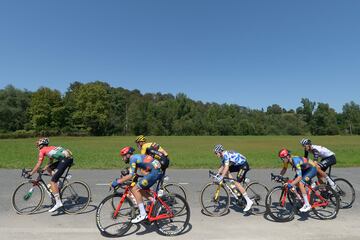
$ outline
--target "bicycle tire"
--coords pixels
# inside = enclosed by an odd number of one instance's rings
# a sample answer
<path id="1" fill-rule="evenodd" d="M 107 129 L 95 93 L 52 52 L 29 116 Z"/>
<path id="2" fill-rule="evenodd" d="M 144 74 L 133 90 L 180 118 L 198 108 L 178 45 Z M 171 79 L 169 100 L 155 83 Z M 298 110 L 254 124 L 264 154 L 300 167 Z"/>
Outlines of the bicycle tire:
<path id="1" fill-rule="evenodd" d="M 91 199 L 91 192 L 89 187 L 85 182 L 79 181 L 76 181 L 68 183 L 61 189 L 61 198 L 63 205 L 63 210 L 68 214 L 75 214 L 80 213 L 85 210 L 90 203 Z"/>
<path id="2" fill-rule="evenodd" d="M 340 202 L 340 208 L 343 209 L 352 207 L 352 205 L 354 202 L 356 197 L 354 188 L 351 183 L 347 180 L 342 178 L 333 179 L 336 184 L 336 189 L 334 190 L 338 193 Z"/>
<path id="3" fill-rule="evenodd" d="M 245 190 L 249 197 L 253 202 L 252 209 L 252 213 L 257 214 L 264 214 L 266 211 L 266 197 L 268 193 L 268 189 L 265 185 L 258 182 L 252 182 L 247 186 Z"/>
<path id="4" fill-rule="evenodd" d="M 189 223 L 191 213 L 190 212 L 190 208 L 187 202 L 181 195 L 177 194 L 172 194 L 170 195 L 165 195 L 160 198 L 170 207 L 170 208 L 174 215 L 171 217 L 155 221 L 155 225 L 157 228 L 157 232 L 162 235 L 167 236 L 173 236 L 180 235 L 187 227 Z M 156 216 L 162 214 L 169 213 L 164 205 L 159 201 L 157 201 L 153 211 L 152 215 Z M 179 204 L 179 207 L 176 206 Z"/>
<path id="5" fill-rule="evenodd" d="M 321 184 L 321 185 L 316 186 L 313 190 L 310 195 L 310 204 L 312 205 L 316 202 L 324 201 L 322 199 L 317 196 L 320 195 L 322 196 L 322 198 L 326 199 L 327 203 L 329 203 L 324 206 L 320 207 L 313 207 L 312 210 L 316 216 L 323 220 L 334 219 L 337 215 L 339 211 L 340 207 L 340 203 L 339 196 L 329 185 L 325 184 Z"/>
<path id="6" fill-rule="evenodd" d="M 207 184 L 203 187 L 203 188 L 200 195 L 200 200 L 203 212 L 208 215 L 210 216 L 217 217 L 222 216 L 228 212 L 230 203 L 230 197 L 229 193 L 225 187 L 223 186 L 225 185 L 220 185 L 217 183 L 211 182 Z M 215 195 L 216 191 L 219 191 L 216 197 Z M 211 209 L 215 209 L 212 212 Z"/>
<path id="7" fill-rule="evenodd" d="M 187 196 L 185 188 L 180 185 L 181 184 L 173 183 L 168 183 L 163 185 L 163 189 L 165 194 L 177 194 L 181 196 L 187 201 Z M 185 204 L 180 211 L 179 210 L 178 214 L 182 213 L 182 212 L 185 208 Z"/>
<path id="8" fill-rule="evenodd" d="M 103 236 L 112 237 L 119 237 L 124 235 L 130 228 L 132 224 L 131 221 L 135 216 L 135 210 L 131 201 L 126 197 L 116 218 L 113 217 L 114 212 L 113 203 L 114 201 L 119 202 L 123 195 L 122 193 L 115 193 L 108 196 L 102 200 L 97 208 L 96 213 L 96 223 L 97 227 Z M 119 219 L 123 217 L 125 219 Z M 117 198 L 116 200 L 113 198 Z"/>
<path id="9" fill-rule="evenodd" d="M 35 212 L 41 207 L 44 200 L 44 190 L 40 184 L 33 180 L 31 180 L 20 183 L 14 191 L 13 195 L 12 196 L 12 205 L 17 214 L 24 214 L 22 215 L 30 214 Z M 36 199 L 30 203 L 30 205 L 28 201 L 31 199 Z M 34 196 L 39 196 L 41 197 L 34 198 Z M 24 202 L 26 204 L 21 204 Z M 24 192 L 22 192 L 23 190 L 24 188 Z M 25 205 L 23 206 L 20 205 Z"/>
<path id="10" fill-rule="evenodd" d="M 295 214 L 295 208 L 291 201 L 289 199 L 289 195 L 288 193 L 286 197 L 284 206 L 281 205 L 281 200 L 284 196 L 285 192 L 283 187 L 281 186 L 277 186 L 271 189 L 266 197 L 266 204 L 267 212 L 270 216 L 271 218 L 277 222 L 285 222 L 289 221 L 293 219 Z"/>

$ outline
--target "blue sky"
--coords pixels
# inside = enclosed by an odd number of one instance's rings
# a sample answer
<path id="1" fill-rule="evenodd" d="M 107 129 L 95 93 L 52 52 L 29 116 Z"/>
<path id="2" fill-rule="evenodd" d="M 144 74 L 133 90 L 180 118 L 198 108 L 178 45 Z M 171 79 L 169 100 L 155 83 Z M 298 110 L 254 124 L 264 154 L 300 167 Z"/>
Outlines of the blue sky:
<path id="1" fill-rule="evenodd" d="M 353 0 L 341 1 L 322 0 L 312 1 L 269 1 L 265 0 L 239 1 L 184 0 L 104 1 L 76 0 L 54 1 L 18 1 L 2 0 L 0 4 L 0 89 L 9 84 L 21 89 L 35 90 L 42 85 L 65 92 L 70 83 L 75 81 L 86 82 L 102 80 L 117 88 L 138 89 L 142 92 L 184 93 L 190 98 L 207 102 L 232 103 L 252 108 L 264 108 L 275 103 L 287 108 L 299 107 L 301 98 L 305 97 L 317 102 L 325 102 L 340 112 L 344 103 L 352 101 L 360 103 L 360 1 Z"/>

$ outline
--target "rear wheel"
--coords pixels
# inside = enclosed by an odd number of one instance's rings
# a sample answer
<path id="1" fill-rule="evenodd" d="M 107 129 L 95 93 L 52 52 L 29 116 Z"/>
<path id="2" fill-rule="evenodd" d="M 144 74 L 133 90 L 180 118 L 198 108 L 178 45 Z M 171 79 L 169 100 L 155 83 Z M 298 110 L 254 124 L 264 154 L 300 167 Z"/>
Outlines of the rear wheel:
<path id="1" fill-rule="evenodd" d="M 190 208 L 187 202 L 181 195 L 175 194 L 166 194 L 160 198 L 169 207 L 169 211 L 160 201 L 157 201 L 154 209 L 151 215 L 158 216 L 162 214 L 171 215 L 171 213 L 173 217 L 166 218 L 159 220 L 155 221 L 155 224 L 159 233 L 166 236 L 173 236 L 181 234 L 185 230 L 189 223 L 190 217 Z"/>
<path id="2" fill-rule="evenodd" d="M 225 188 L 223 184 L 214 183 L 212 182 L 213 183 L 208 183 L 203 189 L 201 192 L 200 200 L 204 213 L 209 215 L 212 216 L 221 216 L 227 213 L 229 209 L 230 200 L 230 196 L 228 192 Z"/>
<path id="3" fill-rule="evenodd" d="M 294 216 L 295 212 L 295 208 L 291 201 L 289 197 L 291 197 L 289 195 L 285 196 L 286 192 L 282 186 L 277 186 L 270 190 L 266 198 L 266 205 L 268 213 L 275 221 L 280 222 L 284 222 L 292 220 Z"/>
<path id="4" fill-rule="evenodd" d="M 334 180 L 336 187 L 335 191 L 338 193 L 340 202 L 340 208 L 350 208 L 354 202 L 355 200 L 355 191 L 351 183 L 345 179 L 341 178 L 339 178 Z"/>
<path id="5" fill-rule="evenodd" d="M 86 183 L 80 181 L 76 181 L 65 185 L 62 189 L 61 192 L 61 197 L 64 211 L 69 214 L 74 214 L 79 213 L 86 209 L 86 208 L 89 204 L 91 199 L 91 194 L 90 189 Z"/>
<path id="6" fill-rule="evenodd" d="M 43 202 L 44 198 L 44 192 L 43 188 L 39 185 L 39 183 L 32 180 L 29 180 L 29 181 L 21 183 L 16 189 L 13 194 L 12 199 L 12 204 L 15 210 L 18 214 L 29 214 L 33 213 L 38 210 L 41 206 Z"/>
<path id="7" fill-rule="evenodd" d="M 253 202 L 252 209 L 252 213 L 257 214 L 264 214 L 266 211 L 266 197 L 268 193 L 268 188 L 264 185 L 260 183 L 256 182 L 253 182 L 248 185 L 245 190 L 249 197 Z"/>
<path id="8" fill-rule="evenodd" d="M 331 219 L 335 218 L 339 210 L 339 196 L 329 185 L 323 184 L 316 186 L 311 193 L 310 198 L 310 204 L 312 205 L 312 209 L 315 215 L 322 219 L 326 220 L 327 219 Z"/>
<path id="9" fill-rule="evenodd" d="M 163 189 L 165 194 L 177 194 L 181 196 L 185 199 L 186 202 L 187 198 L 185 188 L 180 185 L 176 183 L 166 183 L 168 184 L 164 184 Z M 181 213 L 182 211 L 185 207 L 185 204 L 182 209 L 177 213 Z"/>
<path id="10" fill-rule="evenodd" d="M 109 237 L 119 237 L 123 235 L 130 229 L 131 225 L 131 221 L 135 216 L 135 210 L 131 201 L 126 197 L 123 202 L 119 211 L 116 215 L 114 215 L 115 211 L 114 206 L 115 201 L 117 203 L 116 208 L 124 195 L 121 193 L 114 193 L 114 194 L 107 196 L 99 205 L 96 212 L 96 224 L 102 235 Z"/>

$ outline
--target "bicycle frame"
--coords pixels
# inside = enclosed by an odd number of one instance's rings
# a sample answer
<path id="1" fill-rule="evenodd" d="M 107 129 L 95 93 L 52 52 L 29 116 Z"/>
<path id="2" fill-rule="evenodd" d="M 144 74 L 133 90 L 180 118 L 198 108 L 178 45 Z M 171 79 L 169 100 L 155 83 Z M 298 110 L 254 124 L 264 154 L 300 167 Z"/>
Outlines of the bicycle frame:
<path id="1" fill-rule="evenodd" d="M 154 198 L 154 201 L 151 202 L 150 209 L 148 213 L 148 221 L 151 222 L 163 219 L 172 218 L 174 217 L 174 215 L 172 211 L 168 205 L 160 198 L 158 196 L 155 191 L 149 190 L 144 190 L 142 191 L 146 191 L 152 194 Z M 129 193 L 132 186 L 127 186 L 125 189 L 120 201 L 115 210 L 113 216 L 114 220 L 116 218 L 120 210 L 123 203 L 128 196 Z M 167 213 L 158 215 L 154 217 L 152 216 L 151 215 L 152 212 L 155 205 L 155 201 L 159 201 L 166 209 L 167 211 Z"/>

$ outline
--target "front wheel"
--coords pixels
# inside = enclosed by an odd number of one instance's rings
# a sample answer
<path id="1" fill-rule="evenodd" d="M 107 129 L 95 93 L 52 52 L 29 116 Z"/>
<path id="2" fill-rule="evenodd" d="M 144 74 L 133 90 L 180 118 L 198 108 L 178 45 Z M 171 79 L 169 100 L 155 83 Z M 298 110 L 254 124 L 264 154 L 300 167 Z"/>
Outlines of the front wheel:
<path id="1" fill-rule="evenodd" d="M 293 204 L 290 199 L 290 196 L 285 190 L 282 186 L 277 186 L 272 189 L 271 189 L 266 197 L 266 205 L 268 213 L 275 221 L 280 222 L 284 222 L 292 220 L 294 216 L 295 212 L 295 208 Z"/>
<path id="2" fill-rule="evenodd" d="M 85 183 L 80 181 L 76 181 L 65 185 L 62 189 L 61 192 L 61 197 L 64 211 L 69 214 L 75 214 L 84 211 L 89 204 L 91 199 L 91 194 L 89 186 Z"/>
<path id="3" fill-rule="evenodd" d="M 248 185 L 245 190 L 249 197 L 253 202 L 252 208 L 252 212 L 255 214 L 264 214 L 266 211 L 266 197 L 268 193 L 268 188 L 264 185 L 260 183 L 256 182 L 253 182 Z"/>
<path id="4" fill-rule="evenodd" d="M 97 209 L 96 214 L 96 223 L 98 228 L 102 235 L 109 237 L 119 237 L 125 234 L 130 228 L 132 224 L 131 221 L 135 216 L 135 210 L 131 201 L 127 197 L 123 198 L 123 193 L 115 193 L 108 196 L 102 200 Z M 121 201 L 123 200 L 122 204 L 119 210 L 116 215 L 116 209 Z M 114 203 L 116 204 L 114 209 Z"/>
<path id="5" fill-rule="evenodd" d="M 181 234 L 185 230 L 189 223 L 190 217 L 190 208 L 187 202 L 181 195 L 175 194 L 166 194 L 160 198 L 167 206 L 165 206 L 159 201 L 157 201 L 152 213 L 155 217 L 164 214 L 168 215 L 170 217 L 165 218 L 155 221 L 155 224 L 159 233 L 166 236 L 175 236 Z"/>
<path id="6" fill-rule="evenodd" d="M 355 200 L 355 191 L 351 183 L 345 179 L 341 178 L 339 178 L 334 180 L 336 187 L 335 191 L 338 193 L 340 202 L 340 208 L 350 208 L 354 202 Z"/>
<path id="7" fill-rule="evenodd" d="M 12 204 L 17 214 L 29 214 L 33 213 L 38 210 L 41 206 L 43 202 L 44 198 L 44 191 L 42 187 L 40 186 L 38 182 L 31 180 L 30 180 L 20 184 L 15 190 L 12 197 Z"/>
<path id="8" fill-rule="evenodd" d="M 228 192 L 225 188 L 223 184 L 220 184 L 212 182 L 207 184 L 206 184 L 201 192 L 200 199 L 201 205 L 203 210 L 205 214 L 216 217 L 221 216 L 227 213 L 229 209 L 230 200 L 230 196 Z"/>
<path id="9" fill-rule="evenodd" d="M 335 218 L 338 213 L 339 209 L 339 196 L 329 185 L 323 184 L 320 185 L 316 186 L 311 193 L 310 198 L 310 204 L 312 205 L 312 209 L 315 215 L 324 220 L 331 219 Z"/>

